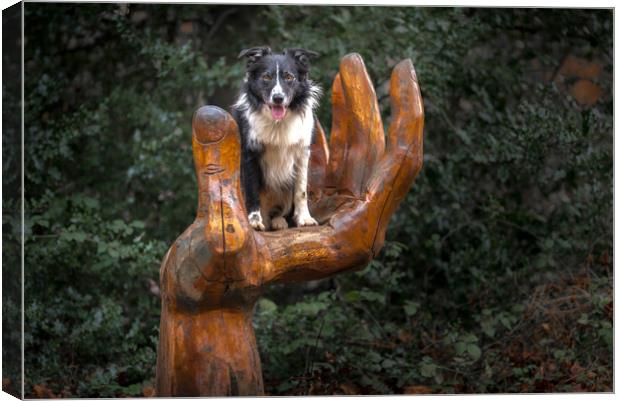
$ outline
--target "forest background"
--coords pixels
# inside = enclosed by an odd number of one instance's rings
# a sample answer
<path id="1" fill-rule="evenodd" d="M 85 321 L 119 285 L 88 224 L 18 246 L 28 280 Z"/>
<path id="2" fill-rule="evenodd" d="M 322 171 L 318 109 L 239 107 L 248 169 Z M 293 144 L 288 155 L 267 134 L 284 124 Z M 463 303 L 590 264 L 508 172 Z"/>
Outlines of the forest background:
<path id="1" fill-rule="evenodd" d="M 25 390 L 27 398 L 152 396 L 160 311 L 159 265 L 168 247 L 194 219 L 197 197 L 191 150 L 191 115 L 205 103 L 227 108 L 234 102 L 244 73 L 244 63 L 236 58 L 241 49 L 266 43 L 274 49 L 305 47 L 319 52 L 310 76 L 325 89 L 318 116 L 328 131 L 331 124 L 330 86 L 345 53 L 360 52 L 375 86 L 384 120 L 389 123 L 388 81 L 394 64 L 411 57 L 421 86 L 426 114 L 424 168 L 391 223 L 383 251 L 365 270 L 303 285 L 272 287 L 259 301 L 254 318 L 268 395 L 612 391 L 613 173 L 613 14 L 612 10 L 448 8 L 25 3 L 25 357 Z M 3 327 L 20 320 L 20 172 L 19 133 L 6 124 L 3 134 Z M 19 331 L 3 331 L 3 390 L 19 392 Z M 19 91 L 3 90 L 3 120 L 19 117 Z"/>

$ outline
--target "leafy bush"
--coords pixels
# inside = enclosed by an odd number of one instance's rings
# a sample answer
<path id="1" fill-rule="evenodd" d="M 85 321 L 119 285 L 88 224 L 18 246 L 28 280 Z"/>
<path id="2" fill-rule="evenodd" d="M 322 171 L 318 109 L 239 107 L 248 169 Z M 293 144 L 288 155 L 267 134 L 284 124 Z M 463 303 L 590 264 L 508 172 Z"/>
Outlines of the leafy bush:
<path id="1" fill-rule="evenodd" d="M 305 285 L 271 288 L 258 303 L 255 322 L 268 394 L 367 394 L 449 392 L 611 391 L 612 357 L 612 14 L 609 10 L 457 9 L 366 7 L 318 7 L 159 5 L 64 5 L 26 3 L 26 306 L 26 394 L 31 397 L 70 396 L 104 397 L 152 394 L 159 315 L 158 265 L 169 245 L 194 218 L 196 199 L 190 143 L 190 122 L 193 111 L 203 104 L 231 105 L 244 68 L 234 57 L 241 48 L 268 42 L 274 49 L 301 45 L 322 53 L 311 74 L 327 91 L 319 113 L 324 126 L 330 127 L 330 85 L 342 56 L 355 50 L 361 54 L 376 87 L 385 123 L 389 123 L 388 83 L 392 67 L 402 58 L 412 58 L 423 92 L 426 113 L 425 164 L 416 183 L 392 220 L 384 252 L 363 271 Z M 20 219 L 10 219 L 12 203 L 4 201 L 3 230 L 18 239 Z M 19 310 L 3 299 L 5 322 L 16 318 Z M 4 164 L 5 189 L 20 181 Z M 4 251 L 5 263 L 19 264 L 18 253 Z"/>

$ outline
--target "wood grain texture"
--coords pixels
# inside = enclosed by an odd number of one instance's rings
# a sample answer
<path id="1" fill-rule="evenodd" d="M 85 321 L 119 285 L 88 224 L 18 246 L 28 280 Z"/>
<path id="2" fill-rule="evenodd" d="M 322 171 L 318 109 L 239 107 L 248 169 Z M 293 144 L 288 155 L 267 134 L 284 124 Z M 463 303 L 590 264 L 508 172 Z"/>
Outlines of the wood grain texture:
<path id="1" fill-rule="evenodd" d="M 315 130 L 315 135 L 314 140 L 311 146 L 311 153 L 309 162 L 308 181 L 308 186 L 309 202 L 316 202 L 322 195 L 325 184 L 326 176 L 329 160 L 329 149 L 326 137 L 322 126 L 317 119 Z"/>
<path id="2" fill-rule="evenodd" d="M 375 93 L 360 55 L 352 54 L 342 59 L 339 73 L 334 80 L 333 113 L 334 119 L 329 147 L 321 126 L 317 122 L 317 136 L 312 148 L 309 177 L 310 211 L 321 225 L 270 232 L 253 231 L 249 225 L 240 188 L 239 169 L 240 146 L 238 130 L 232 117 L 224 110 L 211 106 L 201 108 L 194 114 L 192 142 L 199 192 L 197 218 L 170 248 L 161 265 L 162 310 L 157 367 L 157 396 L 211 396 L 264 394 L 259 356 L 252 324 L 252 310 L 263 288 L 270 283 L 313 280 L 364 267 L 382 248 L 389 219 L 421 170 L 424 116 L 420 90 L 411 60 L 404 60 L 395 67 L 391 79 L 392 118 L 386 144 Z"/>

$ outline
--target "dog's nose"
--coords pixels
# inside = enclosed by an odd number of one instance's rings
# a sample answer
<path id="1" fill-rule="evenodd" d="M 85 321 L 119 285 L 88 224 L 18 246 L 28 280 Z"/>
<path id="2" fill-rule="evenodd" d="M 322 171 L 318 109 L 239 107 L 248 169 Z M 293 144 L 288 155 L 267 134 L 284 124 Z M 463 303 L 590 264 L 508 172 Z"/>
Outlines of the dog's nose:
<path id="1" fill-rule="evenodd" d="M 276 104 L 282 104 L 284 100 L 284 96 L 281 94 L 274 94 L 272 98 L 273 102 Z"/>

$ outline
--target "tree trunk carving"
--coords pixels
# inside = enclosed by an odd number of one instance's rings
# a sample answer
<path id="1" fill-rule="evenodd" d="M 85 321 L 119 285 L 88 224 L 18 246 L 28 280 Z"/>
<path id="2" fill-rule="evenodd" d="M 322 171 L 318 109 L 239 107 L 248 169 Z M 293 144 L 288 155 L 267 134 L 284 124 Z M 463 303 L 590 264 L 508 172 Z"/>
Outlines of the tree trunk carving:
<path id="1" fill-rule="evenodd" d="M 211 396 L 264 394 L 259 355 L 252 323 L 254 305 L 264 287 L 275 282 L 307 281 L 327 277 L 340 272 L 363 268 L 381 249 L 390 217 L 406 194 L 422 166 L 423 152 L 423 103 L 411 60 L 401 61 L 393 70 L 390 89 L 392 116 L 388 136 L 384 134 L 375 92 L 360 56 L 352 54 L 343 58 L 333 85 L 333 122 L 329 147 L 321 126 L 317 124 L 318 135 L 312 150 L 308 187 L 311 213 L 322 225 L 271 232 L 255 232 L 248 223 L 240 186 L 240 145 L 236 123 L 228 113 L 214 106 L 201 107 L 193 116 L 192 142 L 199 192 L 197 218 L 176 241 L 165 256 L 161 268 L 162 311 L 157 366 L 157 396 Z"/>

